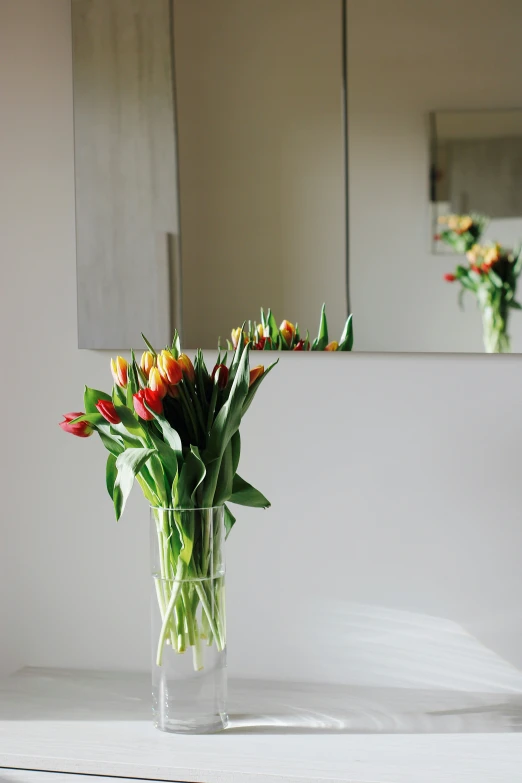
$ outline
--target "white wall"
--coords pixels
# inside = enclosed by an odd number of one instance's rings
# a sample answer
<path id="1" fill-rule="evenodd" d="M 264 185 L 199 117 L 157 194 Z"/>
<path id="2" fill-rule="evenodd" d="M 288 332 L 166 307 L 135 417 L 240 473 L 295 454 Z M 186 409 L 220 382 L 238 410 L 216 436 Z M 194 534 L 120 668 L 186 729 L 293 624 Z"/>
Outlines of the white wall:
<path id="1" fill-rule="evenodd" d="M 425 684 L 480 689 L 520 689 L 520 676 L 501 659 L 522 667 L 522 546 L 520 466 L 522 458 L 521 358 L 517 357 L 353 355 L 287 356 L 270 378 L 244 423 L 244 473 L 272 498 L 273 510 L 242 512 L 229 546 L 229 635 L 231 672 L 317 680 Z M 0 145 L 0 249 L 2 264 L 0 327 L 3 339 L 2 432 L 0 586 L 0 668 L 5 672 L 23 664 L 83 667 L 146 668 L 148 664 L 148 520 L 144 502 L 135 493 L 123 520 L 116 525 L 104 487 L 104 453 L 99 443 L 69 438 L 56 426 L 62 412 L 81 407 L 82 384 L 102 387 L 109 382 L 108 355 L 76 349 L 76 320 L 69 0 L 0 0 L 0 93 L 2 97 L 2 133 Z"/>
<path id="2" fill-rule="evenodd" d="M 432 255 L 428 184 L 430 143 L 429 112 L 447 110 L 522 108 L 522 49 L 518 40 L 522 26 L 522 2 L 516 0 L 348 0 L 349 149 L 350 175 L 350 275 L 351 307 L 354 313 L 357 350 L 434 351 L 483 351 L 480 318 L 471 295 L 465 297 L 465 314 L 457 306 L 458 288 L 442 282 L 444 272 L 453 271 L 456 259 Z M 513 351 L 522 351 L 522 313 L 513 313 L 511 327 Z"/>

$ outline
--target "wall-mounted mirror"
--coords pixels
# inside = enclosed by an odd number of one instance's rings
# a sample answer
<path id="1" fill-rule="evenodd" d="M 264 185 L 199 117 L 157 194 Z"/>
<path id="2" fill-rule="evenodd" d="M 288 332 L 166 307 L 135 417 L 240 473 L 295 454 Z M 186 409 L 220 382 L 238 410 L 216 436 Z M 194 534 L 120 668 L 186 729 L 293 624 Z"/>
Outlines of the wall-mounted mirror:
<path id="1" fill-rule="evenodd" d="M 437 237 L 437 220 L 440 215 L 457 214 L 466 215 L 477 213 L 490 217 L 484 236 L 502 243 L 515 245 L 522 240 L 522 110 L 492 110 L 490 111 L 436 112 L 431 115 L 432 138 L 431 143 L 432 156 L 431 163 L 432 201 L 434 208 L 434 237 Z M 435 238 L 434 247 L 436 252 L 452 253 L 452 248 Z"/>
<path id="2" fill-rule="evenodd" d="M 493 307 L 495 328 L 511 338 L 488 342 L 504 350 L 522 351 L 522 313 L 518 311 L 516 245 L 522 238 L 521 139 L 522 50 L 517 36 L 522 24 L 520 0 L 218 0 L 71 0 L 73 21 L 79 323 L 79 346 L 118 349 L 140 344 L 141 329 L 158 345 L 164 344 L 176 325 L 186 347 L 213 347 L 244 319 L 256 318 L 262 306 L 315 332 L 321 304 L 326 301 L 332 337 L 340 333 L 349 309 L 354 315 L 356 351 L 484 352 L 486 318 Z M 492 218 L 481 234 L 465 229 L 471 213 L 484 213 Z M 452 233 L 474 242 L 454 241 L 447 219 L 455 212 L 461 215 Z M 494 56 L 476 56 L 485 40 Z"/>
<path id="3" fill-rule="evenodd" d="M 140 329 L 160 346 L 177 325 L 187 346 L 214 347 L 245 319 L 259 318 L 259 306 L 270 307 L 281 321 L 284 317 L 316 330 L 322 303 L 327 301 L 330 329 L 339 335 L 347 316 L 346 280 L 341 0 L 173 0 L 73 0 L 74 57 L 80 346 L 115 348 L 140 343 Z"/>

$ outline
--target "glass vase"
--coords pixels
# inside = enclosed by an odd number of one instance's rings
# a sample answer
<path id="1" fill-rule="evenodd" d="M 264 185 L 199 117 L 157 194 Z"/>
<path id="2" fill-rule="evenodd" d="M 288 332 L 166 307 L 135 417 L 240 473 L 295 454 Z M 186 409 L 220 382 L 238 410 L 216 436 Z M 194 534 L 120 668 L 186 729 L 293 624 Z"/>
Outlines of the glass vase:
<path id="1" fill-rule="evenodd" d="M 152 624 L 152 688 L 154 725 L 164 731 L 183 733 L 206 733 L 221 730 L 227 726 L 226 700 L 227 696 L 224 531 L 224 507 L 200 509 L 151 508 Z"/>

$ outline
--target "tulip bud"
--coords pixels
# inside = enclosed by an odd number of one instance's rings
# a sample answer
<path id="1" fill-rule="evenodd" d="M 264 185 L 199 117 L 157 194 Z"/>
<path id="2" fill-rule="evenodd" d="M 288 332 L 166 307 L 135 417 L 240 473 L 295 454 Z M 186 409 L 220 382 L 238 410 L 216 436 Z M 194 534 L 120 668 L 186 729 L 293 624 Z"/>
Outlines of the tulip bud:
<path id="1" fill-rule="evenodd" d="M 339 344 L 337 341 L 332 341 L 326 346 L 325 351 L 337 351 Z"/>
<path id="2" fill-rule="evenodd" d="M 250 377 L 249 386 L 251 386 L 264 372 L 264 366 L 259 365 L 255 367 L 250 370 Z"/>
<path id="3" fill-rule="evenodd" d="M 126 388 L 127 384 L 127 373 L 128 365 L 126 360 L 120 356 L 117 356 L 116 362 L 111 358 L 111 370 L 113 378 L 115 383 L 122 388 Z"/>
<path id="4" fill-rule="evenodd" d="M 149 388 L 145 388 L 133 395 L 134 408 L 139 417 L 147 421 L 153 420 L 154 416 L 145 406 L 145 402 L 156 414 L 161 414 L 163 411 L 163 406 L 161 397 L 158 391 L 154 391 Z"/>
<path id="5" fill-rule="evenodd" d="M 91 424 L 86 421 L 71 423 L 71 421 L 85 414 L 82 412 L 72 412 L 63 415 L 64 421 L 60 422 L 59 425 L 64 431 L 79 437 L 89 437 L 93 432 L 93 428 Z"/>
<path id="6" fill-rule="evenodd" d="M 104 400 L 100 400 L 96 403 L 96 407 L 99 412 L 109 423 L 114 424 L 119 424 L 121 420 L 116 411 L 114 404 L 110 401 Z"/>
<path id="7" fill-rule="evenodd" d="M 155 360 L 153 354 L 149 351 L 145 351 L 142 355 L 140 363 L 141 368 L 144 374 L 147 379 L 149 378 L 149 374 L 151 370 L 155 365 Z"/>
<path id="8" fill-rule="evenodd" d="M 446 273 L 445 275 L 444 273 L 443 279 L 447 282 L 453 282 L 456 280 L 456 276 L 454 274 L 450 273 Z"/>
<path id="9" fill-rule="evenodd" d="M 195 380 L 195 371 L 192 362 L 189 357 L 185 353 L 181 353 L 178 358 L 178 362 L 182 369 L 183 377 L 188 380 L 193 384 Z"/>
<path id="10" fill-rule="evenodd" d="M 284 340 L 289 348 L 295 335 L 295 326 L 285 319 L 280 325 L 279 330 Z"/>
<path id="11" fill-rule="evenodd" d="M 163 350 L 157 358 L 157 365 L 162 378 L 169 385 L 176 385 L 181 381 L 183 376 L 182 369 L 179 363 L 169 351 Z"/>
<path id="12" fill-rule="evenodd" d="M 173 386 L 168 386 L 168 388 L 167 392 L 168 396 L 175 399 L 179 398 L 181 394 L 180 389 L 178 385 L 171 385 Z"/>
<path id="13" fill-rule="evenodd" d="M 237 328 L 232 330 L 231 334 L 233 347 L 236 349 L 238 344 L 241 337 L 242 330 L 241 327 L 237 327 Z"/>
<path id="14" fill-rule="evenodd" d="M 263 338 L 265 337 L 264 332 L 264 328 L 262 324 L 258 324 L 256 328 L 257 334 L 259 338 Z"/>
<path id="15" fill-rule="evenodd" d="M 168 391 L 168 385 L 163 379 L 157 367 L 153 367 L 149 374 L 148 385 L 151 390 L 158 392 L 162 400 L 165 397 Z"/>
<path id="16" fill-rule="evenodd" d="M 295 351 L 304 351 L 305 349 L 305 341 L 303 340 L 299 340 L 295 345 L 293 349 Z"/>
<path id="17" fill-rule="evenodd" d="M 223 364 L 219 364 L 214 367 L 212 374 L 212 378 L 217 384 L 220 389 L 226 388 L 228 382 L 229 374 L 229 370 L 227 366 Z"/>

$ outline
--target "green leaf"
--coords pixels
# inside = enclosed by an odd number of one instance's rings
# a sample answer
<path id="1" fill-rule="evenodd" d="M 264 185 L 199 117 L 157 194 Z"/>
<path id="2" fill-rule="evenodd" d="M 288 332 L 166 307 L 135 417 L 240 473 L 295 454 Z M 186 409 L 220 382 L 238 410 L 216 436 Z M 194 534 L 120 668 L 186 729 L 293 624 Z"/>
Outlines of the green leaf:
<path id="1" fill-rule="evenodd" d="M 169 499 L 167 495 L 167 491 L 165 477 L 164 466 L 156 453 L 154 451 L 147 463 L 147 467 L 148 467 L 155 486 L 155 493 L 159 499 L 162 506 L 167 508 L 169 505 Z"/>
<path id="2" fill-rule="evenodd" d="M 114 505 L 117 521 L 120 518 L 133 485 L 134 479 L 136 475 L 154 452 L 152 449 L 134 448 L 126 450 L 116 458 L 116 462 L 117 474 L 113 489 L 113 495 Z"/>
<path id="3" fill-rule="evenodd" d="M 249 389 L 249 352 L 246 348 L 242 353 L 235 377 L 231 387 L 229 397 L 217 415 L 211 429 L 205 454 L 205 463 L 221 458 L 232 436 L 238 429 L 241 421 L 242 411 Z"/>
<path id="4" fill-rule="evenodd" d="M 238 464 L 239 466 L 241 447 L 241 442 L 240 431 L 238 430 L 232 437 L 230 444 L 231 448 L 232 456 L 232 466 L 233 474 L 237 473 Z"/>
<path id="5" fill-rule="evenodd" d="M 266 323 L 269 331 L 269 335 L 274 342 L 279 335 L 279 329 L 277 323 L 273 314 L 270 308 L 268 308 Z"/>
<path id="6" fill-rule="evenodd" d="M 143 333 L 141 333 L 141 335 L 147 348 L 152 354 L 155 358 L 157 355 L 157 353 Z"/>
<path id="7" fill-rule="evenodd" d="M 236 519 L 226 504 L 224 507 L 224 517 L 225 535 L 226 539 L 230 533 L 232 528 L 236 521 Z"/>
<path id="8" fill-rule="evenodd" d="M 328 335 L 328 330 L 326 314 L 326 307 L 324 303 L 323 303 L 321 311 L 318 335 L 314 341 L 312 345 L 312 350 L 317 351 L 324 351 L 329 342 Z"/>
<path id="9" fill-rule="evenodd" d="M 234 475 L 233 465 L 233 461 L 232 439 L 225 450 L 221 460 L 217 483 L 213 501 L 213 505 L 217 506 L 221 505 L 230 498 L 232 492 Z"/>
<path id="10" fill-rule="evenodd" d="M 260 508 L 269 508 L 271 504 L 265 496 L 242 478 L 236 474 L 233 481 L 232 493 L 230 497 L 230 502 L 245 506 Z"/>
<path id="11" fill-rule="evenodd" d="M 108 434 L 105 430 L 99 429 L 98 434 L 105 448 L 112 454 L 118 456 L 124 449 L 124 447 L 120 437 L 112 434 Z"/>
<path id="12" fill-rule="evenodd" d="M 181 461 L 181 455 L 178 456 L 174 450 L 155 433 L 151 432 L 150 436 L 161 458 L 169 482 L 173 481 L 178 472 L 178 460 Z"/>
<path id="13" fill-rule="evenodd" d="M 502 288 L 503 286 L 503 282 L 499 275 L 491 268 L 488 276 L 492 283 L 498 288 Z"/>
<path id="14" fill-rule="evenodd" d="M 338 351 L 352 351 L 354 338 L 353 331 L 353 316 L 354 315 L 350 314 L 345 324 L 339 343 Z"/>
<path id="15" fill-rule="evenodd" d="M 178 358 L 181 353 L 181 346 L 180 337 L 177 329 L 175 329 L 171 348 L 174 358 Z"/>
<path id="16" fill-rule="evenodd" d="M 513 309 L 520 310 L 522 310 L 522 305 L 518 302 L 515 300 L 513 300 L 509 302 L 509 307 Z"/>
<path id="17" fill-rule="evenodd" d="M 114 492 L 114 487 L 117 475 L 116 461 L 116 457 L 114 454 L 110 453 L 107 460 L 106 467 L 106 485 L 107 489 L 112 501 Z"/>
<path id="18" fill-rule="evenodd" d="M 115 405 L 116 412 L 125 428 L 131 433 L 138 436 L 138 437 L 145 438 L 146 434 L 137 417 L 128 406 Z"/>
<path id="19" fill-rule="evenodd" d="M 191 446 L 180 474 L 177 483 L 174 505 L 185 510 L 193 508 L 197 491 L 206 476 L 206 468 L 196 446 Z M 182 542 L 182 547 L 179 558 L 188 565 L 191 560 L 194 542 L 194 513 L 185 512 L 173 512 Z"/>
<path id="20" fill-rule="evenodd" d="M 112 400 L 114 405 L 119 405 L 117 404 L 126 405 L 126 395 L 125 390 L 120 387 L 115 383 L 113 387 Z"/>
<path id="21" fill-rule="evenodd" d="M 111 396 L 104 392 L 85 386 L 84 395 L 84 407 L 86 413 L 98 413 L 96 406 L 99 400 L 112 401 Z"/>
<path id="22" fill-rule="evenodd" d="M 204 463 L 196 446 L 191 446 L 179 475 L 175 505 L 181 508 L 192 508 L 197 490 L 205 478 L 206 472 L 206 468 Z"/>

